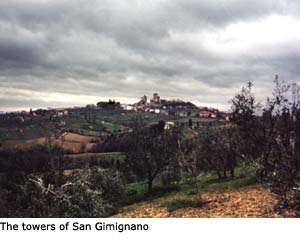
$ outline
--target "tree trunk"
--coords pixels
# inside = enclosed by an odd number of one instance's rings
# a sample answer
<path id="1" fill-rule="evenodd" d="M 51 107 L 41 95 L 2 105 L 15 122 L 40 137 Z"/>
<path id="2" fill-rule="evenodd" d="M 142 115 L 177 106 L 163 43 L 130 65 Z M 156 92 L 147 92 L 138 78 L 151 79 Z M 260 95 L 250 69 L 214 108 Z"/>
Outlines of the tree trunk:
<path id="1" fill-rule="evenodd" d="M 231 177 L 234 178 L 234 167 L 231 167 L 230 170 Z"/>
<path id="2" fill-rule="evenodd" d="M 223 171 L 224 177 L 225 178 L 227 178 L 226 168 L 225 167 Z"/>
<path id="3" fill-rule="evenodd" d="M 197 193 L 197 197 L 198 203 L 201 203 L 202 201 L 201 193 L 200 190 L 199 185 L 197 181 L 197 176 L 198 175 L 194 174 L 194 182 L 196 187 Z"/>
<path id="4" fill-rule="evenodd" d="M 148 178 L 148 190 L 147 194 L 150 195 L 153 193 L 153 179 L 152 178 Z"/>
<path id="5" fill-rule="evenodd" d="M 217 169 L 216 168 L 216 172 L 218 176 L 218 180 L 221 180 L 222 178 L 222 177 L 219 170 Z"/>

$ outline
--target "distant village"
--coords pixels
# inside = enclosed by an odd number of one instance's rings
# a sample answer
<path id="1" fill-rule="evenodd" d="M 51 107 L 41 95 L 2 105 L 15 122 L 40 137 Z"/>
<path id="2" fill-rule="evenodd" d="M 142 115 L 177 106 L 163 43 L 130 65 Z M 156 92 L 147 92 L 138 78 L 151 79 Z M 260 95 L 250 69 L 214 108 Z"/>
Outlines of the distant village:
<path id="1" fill-rule="evenodd" d="M 85 107 L 91 108 L 114 109 L 122 109 L 130 111 L 141 111 L 153 113 L 158 114 L 168 115 L 182 117 L 189 117 L 212 118 L 218 118 L 224 120 L 229 120 L 229 114 L 225 112 L 220 111 L 216 108 L 206 107 L 197 106 L 190 102 L 185 102 L 181 100 L 171 100 L 161 99 L 158 93 L 154 93 L 150 101 L 146 95 L 142 96 L 140 100 L 136 103 L 132 104 L 122 104 L 111 99 L 107 102 L 98 102 L 97 105 L 88 105 Z"/>
<path id="2" fill-rule="evenodd" d="M 123 104 L 114 100 L 115 99 L 110 99 L 107 101 L 101 101 L 96 104 L 89 104 L 84 107 L 62 108 L 56 108 L 40 109 L 27 111 L 15 112 L 9 113 L 1 112 L 1 115 L 6 115 L 13 114 L 18 115 L 17 121 L 21 123 L 30 119 L 35 118 L 43 117 L 45 114 L 50 115 L 50 120 L 56 120 L 62 117 L 71 115 L 73 110 L 86 108 L 87 109 L 94 109 L 117 110 L 121 110 L 141 112 L 147 112 L 155 114 L 160 114 L 168 116 L 183 117 L 213 118 L 218 119 L 222 121 L 229 121 L 229 113 L 221 111 L 215 108 L 209 107 L 197 106 L 190 102 L 186 102 L 181 100 L 171 100 L 161 99 L 158 93 L 154 93 L 152 97 L 149 101 L 146 95 L 142 96 L 138 102 L 131 104 Z"/>

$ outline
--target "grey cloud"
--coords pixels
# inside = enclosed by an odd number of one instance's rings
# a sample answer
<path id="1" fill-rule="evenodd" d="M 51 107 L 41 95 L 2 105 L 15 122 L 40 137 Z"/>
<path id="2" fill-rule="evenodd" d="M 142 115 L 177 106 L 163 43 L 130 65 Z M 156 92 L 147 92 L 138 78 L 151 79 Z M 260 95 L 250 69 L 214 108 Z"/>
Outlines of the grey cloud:
<path id="1" fill-rule="evenodd" d="M 51 102 L 20 94 L 20 89 L 48 94 L 55 93 L 92 96 L 101 99 L 112 97 L 136 98 L 145 93 L 150 95 L 152 91 L 159 91 L 164 97 L 180 98 L 224 106 L 230 98 L 241 85 L 250 80 L 258 83 L 259 87 L 271 87 L 273 74 L 279 74 L 288 79 L 296 80 L 299 74 L 300 50 L 297 46 L 298 39 L 269 45 L 265 50 L 260 49 L 228 53 L 208 48 L 201 39 L 207 34 L 218 34 L 229 25 L 239 22 L 255 22 L 273 14 L 292 17 L 299 19 L 299 5 L 298 1 L 251 0 L 240 1 L 236 0 L 226 1 L 206 0 L 202 1 L 190 0 L 156 0 L 148 2 L 135 0 L 122 1 L 70 0 L 39 1 L 35 0 L 1 0 L 0 5 L 0 89 L 8 88 L 12 91 L 18 92 L 19 96 L 15 98 L 3 91 L 0 95 L 0 109 L 9 106 L 21 107 L 48 106 Z M 54 105 L 61 105 L 65 102 L 53 102 Z"/>

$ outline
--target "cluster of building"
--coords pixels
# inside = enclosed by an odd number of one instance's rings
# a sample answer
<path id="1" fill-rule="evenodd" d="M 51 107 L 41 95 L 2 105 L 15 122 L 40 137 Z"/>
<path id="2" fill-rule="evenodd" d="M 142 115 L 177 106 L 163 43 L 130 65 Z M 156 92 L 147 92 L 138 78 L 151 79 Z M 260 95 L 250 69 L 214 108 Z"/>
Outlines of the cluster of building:
<path id="1" fill-rule="evenodd" d="M 138 102 L 134 104 L 121 104 L 120 107 L 126 110 L 141 111 L 159 114 L 170 115 L 181 117 L 191 117 L 212 118 L 219 118 L 225 120 L 229 120 L 229 113 L 219 111 L 218 109 L 205 107 L 198 107 L 190 102 L 185 102 L 181 100 L 167 100 L 163 99 L 156 93 L 154 93 L 152 98 L 151 98 L 148 103 L 146 95 L 142 96 Z"/>
<path id="2" fill-rule="evenodd" d="M 217 118 L 225 120 L 229 120 L 229 113 L 219 111 L 218 109 L 205 107 L 198 107 L 190 102 L 185 102 L 181 100 L 167 100 L 160 97 L 158 93 L 154 93 L 150 101 L 146 95 L 142 96 L 138 102 L 133 104 L 122 104 L 114 99 L 110 99 L 107 101 L 101 101 L 96 104 L 90 104 L 85 107 L 88 109 L 101 109 L 116 110 L 121 109 L 131 111 L 139 111 L 173 116 L 180 117 L 189 117 L 212 118 Z M 20 122 L 28 120 L 28 118 L 35 118 L 42 117 L 46 115 L 50 116 L 51 120 L 55 120 L 71 114 L 73 108 L 68 109 L 62 108 L 50 108 L 47 110 L 41 109 L 35 110 L 31 110 L 28 112 L 22 112 L 18 121 Z"/>

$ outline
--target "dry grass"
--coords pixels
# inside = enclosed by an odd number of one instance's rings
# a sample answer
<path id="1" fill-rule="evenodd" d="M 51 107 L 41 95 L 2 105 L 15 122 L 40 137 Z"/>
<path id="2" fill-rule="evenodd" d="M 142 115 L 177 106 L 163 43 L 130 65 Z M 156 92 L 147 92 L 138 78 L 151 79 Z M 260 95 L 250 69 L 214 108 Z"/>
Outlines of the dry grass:
<path id="1" fill-rule="evenodd" d="M 187 197 L 179 193 L 168 197 L 160 198 L 145 202 L 137 203 L 123 208 L 119 214 L 112 216 L 117 218 L 121 217 L 130 218 L 146 218 L 150 217 L 159 218 L 171 217 L 180 218 L 252 218 L 261 218 L 280 217 L 280 215 L 273 211 L 277 201 L 274 195 L 266 188 L 261 185 L 253 185 L 251 186 L 247 186 L 240 189 L 216 193 L 210 192 L 202 194 L 203 200 L 211 202 L 199 208 L 182 208 L 169 213 L 166 208 L 161 207 L 162 203 L 173 200 L 183 199 Z M 196 196 L 189 196 L 190 199 Z"/>

